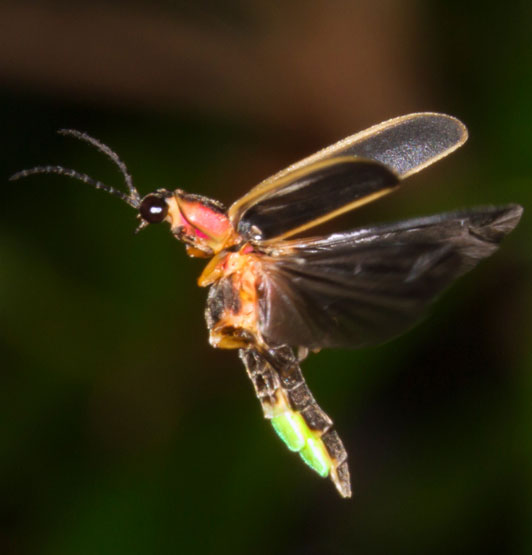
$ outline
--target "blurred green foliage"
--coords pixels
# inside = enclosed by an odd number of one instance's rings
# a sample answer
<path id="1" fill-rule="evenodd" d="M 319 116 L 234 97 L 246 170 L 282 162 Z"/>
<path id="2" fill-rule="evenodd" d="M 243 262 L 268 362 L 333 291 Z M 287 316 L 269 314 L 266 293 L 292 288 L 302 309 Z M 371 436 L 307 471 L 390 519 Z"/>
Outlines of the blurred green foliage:
<path id="1" fill-rule="evenodd" d="M 11 184 L 6 177 L 25 166 L 61 162 L 115 185 L 120 178 L 110 164 L 86 145 L 53 135 L 57 128 L 70 127 L 88 131 L 116 149 L 127 164 L 140 191 L 177 187 L 230 202 L 263 175 L 243 178 L 241 168 L 262 151 L 297 157 L 308 146 L 304 139 L 292 146 L 285 130 L 232 114 L 181 108 L 171 112 L 62 96 L 55 98 L 36 87 L 7 85 L 0 90 L 3 137 L 0 175 L 4 176 L 0 223 L 0 407 L 0 552 L 17 554 L 224 553 L 358 554 L 525 553 L 532 552 L 532 409 L 532 257 L 530 248 L 532 197 L 532 16 L 525 2 L 506 5 L 435 1 L 425 4 L 416 21 L 423 24 L 438 89 L 418 109 L 445 110 L 462 118 L 471 130 L 470 144 L 435 171 L 417 177 L 409 190 L 363 213 L 363 219 L 394 219 L 478 204 L 517 202 L 525 206 L 524 220 L 498 253 L 446 293 L 423 324 L 400 339 L 372 350 L 323 352 L 310 357 L 302 367 L 320 404 L 332 415 L 348 449 L 355 491 L 352 501 L 340 500 L 329 481 L 319 479 L 282 445 L 263 418 L 236 353 L 210 350 L 203 318 L 205 292 L 194 285 L 203 263 L 189 259 L 166 229 L 154 227 L 134 236 L 135 214 L 114 199 L 64 179 L 46 175 Z M 393 103 L 381 119 L 398 114 Z M 246 19 L 233 18 L 232 25 L 246 25 Z"/>

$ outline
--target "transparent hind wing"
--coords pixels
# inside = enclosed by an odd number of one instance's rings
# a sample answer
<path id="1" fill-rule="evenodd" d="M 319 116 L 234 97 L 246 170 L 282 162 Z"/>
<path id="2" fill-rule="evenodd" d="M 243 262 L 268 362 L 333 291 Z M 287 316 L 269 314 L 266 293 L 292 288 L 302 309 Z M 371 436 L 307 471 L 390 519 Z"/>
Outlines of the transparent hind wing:
<path id="1" fill-rule="evenodd" d="M 285 344 L 313 349 L 332 347 L 361 347 L 386 341 L 405 331 L 419 320 L 430 303 L 458 277 L 495 252 L 500 242 L 519 222 L 523 210 L 518 204 L 499 207 L 486 207 L 434 216 L 336 234 L 326 237 L 280 243 L 273 248 L 273 255 L 263 260 L 259 329 L 269 344 Z"/>

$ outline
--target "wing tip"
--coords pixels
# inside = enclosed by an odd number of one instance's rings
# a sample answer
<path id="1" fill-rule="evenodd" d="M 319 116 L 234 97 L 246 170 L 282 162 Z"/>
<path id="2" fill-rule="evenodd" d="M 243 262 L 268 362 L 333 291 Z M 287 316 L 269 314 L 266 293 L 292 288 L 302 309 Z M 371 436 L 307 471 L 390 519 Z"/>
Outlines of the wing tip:
<path id="1" fill-rule="evenodd" d="M 495 242 L 499 242 L 517 226 L 522 216 L 524 210 L 521 205 L 512 203 L 512 204 L 505 205 L 492 208 L 490 216 L 492 216 L 490 220 L 484 223 L 481 229 L 487 236 L 487 237 Z"/>
<path id="2" fill-rule="evenodd" d="M 468 130 L 465 124 L 457 117 L 442 113 L 436 112 L 418 112 L 395 118 L 399 124 L 399 122 L 407 120 L 424 120 L 427 125 L 427 128 L 436 127 L 439 134 L 444 137 L 447 144 L 445 148 L 441 148 L 439 152 L 422 163 L 406 171 L 402 175 L 403 179 L 415 174 L 438 161 L 446 157 L 465 144 L 469 136 Z"/>

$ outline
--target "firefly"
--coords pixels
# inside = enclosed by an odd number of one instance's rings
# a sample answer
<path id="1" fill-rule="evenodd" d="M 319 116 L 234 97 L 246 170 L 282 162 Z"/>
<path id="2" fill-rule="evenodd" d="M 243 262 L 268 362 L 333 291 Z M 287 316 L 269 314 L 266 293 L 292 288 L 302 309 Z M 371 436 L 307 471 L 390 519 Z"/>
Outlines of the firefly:
<path id="1" fill-rule="evenodd" d="M 322 477 L 330 477 L 342 497 L 352 496 L 346 451 L 330 417 L 320 408 L 306 384 L 299 364 L 308 354 L 324 348 L 361 347 L 385 342 L 404 332 L 419 320 L 433 300 L 456 279 L 496 251 L 499 242 L 517 226 L 523 210 L 520 205 L 488 206 L 321 235 L 314 234 L 319 225 L 395 191 L 405 179 L 455 151 L 467 140 L 467 129 L 457 118 L 437 113 L 416 113 L 392 119 L 341 140 L 264 180 L 226 209 L 220 202 L 181 190 L 158 189 L 141 197 L 124 162 L 106 145 L 83 132 L 67 129 L 58 132 L 86 142 L 108 157 L 122 172 L 126 190 L 114 188 L 77 171 L 61 166 L 40 166 L 13 174 L 12 180 L 36 174 L 60 174 L 79 180 L 121 199 L 136 210 L 140 229 L 151 224 L 167 223 L 173 236 L 185 244 L 188 256 L 210 259 L 198 280 L 199 287 L 209 287 L 205 316 L 212 347 L 237 350 L 253 385 L 264 415 L 285 444 Z"/>

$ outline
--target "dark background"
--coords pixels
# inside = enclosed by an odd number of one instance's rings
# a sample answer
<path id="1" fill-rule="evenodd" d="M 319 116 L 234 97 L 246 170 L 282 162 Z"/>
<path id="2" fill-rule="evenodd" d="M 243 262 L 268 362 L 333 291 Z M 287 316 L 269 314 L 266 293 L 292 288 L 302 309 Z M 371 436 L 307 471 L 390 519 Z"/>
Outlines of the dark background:
<path id="1" fill-rule="evenodd" d="M 197 2 L 34 2 L 12 0 L 0 4 L 1 219 L 0 232 L 0 553 L 57 555 L 203 553 L 325 554 L 532 553 L 532 354 L 531 222 L 532 198 L 532 10 L 530 2 L 393 1 Z M 110 162 L 86 145 L 54 134 L 59 127 L 84 129 L 113 147 L 127 163 L 141 194 L 159 187 L 180 188 L 231 202 L 260 180 L 298 158 L 347 135 L 394 116 L 424 110 L 453 113 L 468 125 L 471 140 L 453 156 L 408 181 L 401 191 L 350 216 L 341 226 L 400 219 L 480 204 L 518 202 L 526 206 L 523 221 L 497 254 L 458 282 L 436 303 L 426 321 L 403 337 L 380 347 L 355 351 L 326 351 L 310 357 L 302 366 L 318 402 L 332 415 L 349 451 L 354 499 L 340 500 L 329 480 L 321 480 L 283 446 L 265 420 L 236 353 L 210 349 L 202 313 L 206 294 L 195 285 L 203 263 L 188 258 L 163 225 L 134 235 L 135 213 L 115 199 L 65 178 L 45 176 L 9 184 L 9 174 L 41 163 L 63 163 L 118 187 L 122 181 Z"/>

